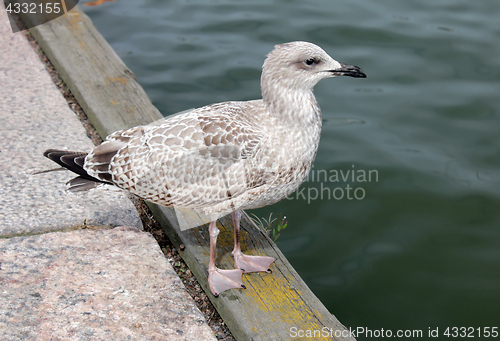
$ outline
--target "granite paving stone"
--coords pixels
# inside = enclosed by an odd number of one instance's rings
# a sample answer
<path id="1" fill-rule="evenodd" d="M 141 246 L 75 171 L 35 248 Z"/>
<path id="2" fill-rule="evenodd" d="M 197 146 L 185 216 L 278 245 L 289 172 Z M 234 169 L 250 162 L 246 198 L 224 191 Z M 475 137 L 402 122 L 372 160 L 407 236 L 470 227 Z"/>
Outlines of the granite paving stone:
<path id="1" fill-rule="evenodd" d="M 213 333 L 187 293 L 181 281 L 163 255 L 155 239 L 150 235 L 135 228 L 119 227 L 113 229 L 83 230 L 50 233 L 34 236 L 0 239 L 0 340 L 215 340 Z"/>
<path id="2" fill-rule="evenodd" d="M 74 176 L 69 172 L 54 172 L 36 175 L 31 174 L 37 171 L 55 168 L 53 162 L 43 157 L 43 152 L 49 148 L 67 149 L 81 151 L 90 150 L 94 145 L 87 136 L 84 128 L 54 84 L 45 68 L 21 32 L 13 34 L 2 2 L 0 9 L 0 162 L 0 236 L 8 236 L 35 233 L 64 229 L 79 225 L 88 224 L 114 227 L 122 225 L 141 227 L 140 219 L 132 203 L 124 192 L 104 191 L 92 191 L 82 194 L 72 194 L 65 191 L 65 183 Z"/>

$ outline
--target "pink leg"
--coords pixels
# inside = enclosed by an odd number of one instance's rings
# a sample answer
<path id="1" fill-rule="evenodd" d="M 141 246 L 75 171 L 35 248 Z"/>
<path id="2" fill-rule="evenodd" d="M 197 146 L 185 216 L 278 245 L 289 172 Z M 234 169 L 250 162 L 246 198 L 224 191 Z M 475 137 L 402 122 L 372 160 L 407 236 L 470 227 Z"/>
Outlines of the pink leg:
<path id="1" fill-rule="evenodd" d="M 232 253 L 234 257 L 235 264 L 235 268 L 243 270 L 244 273 L 255 272 L 259 272 L 264 271 L 271 272 L 270 266 L 276 259 L 272 257 L 260 256 L 253 256 L 245 255 L 241 252 L 240 239 L 240 226 L 241 212 L 235 210 L 232 214 L 234 229 L 234 249 Z"/>
<path id="2" fill-rule="evenodd" d="M 216 226 L 216 220 L 210 222 L 209 228 L 210 240 L 210 250 L 209 273 L 208 281 L 211 292 L 217 297 L 223 291 L 234 288 L 245 288 L 242 283 L 242 270 L 239 269 L 225 270 L 218 269 L 215 264 L 216 246 L 217 238 L 220 230 Z"/>

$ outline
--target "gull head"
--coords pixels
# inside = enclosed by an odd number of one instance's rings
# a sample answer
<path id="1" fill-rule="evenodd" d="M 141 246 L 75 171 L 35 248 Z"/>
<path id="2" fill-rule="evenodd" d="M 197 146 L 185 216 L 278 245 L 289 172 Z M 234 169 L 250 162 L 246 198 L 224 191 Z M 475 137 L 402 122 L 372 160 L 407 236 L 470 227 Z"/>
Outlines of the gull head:
<path id="1" fill-rule="evenodd" d="M 261 84 L 264 99 L 269 91 L 275 91 L 281 88 L 286 88 L 287 90 L 308 91 L 312 91 L 314 87 L 321 79 L 339 76 L 348 76 L 362 78 L 366 78 L 366 75 L 359 67 L 341 63 L 330 57 L 323 49 L 316 45 L 308 42 L 297 41 L 274 46 L 276 47 L 269 53 L 263 65 Z"/>

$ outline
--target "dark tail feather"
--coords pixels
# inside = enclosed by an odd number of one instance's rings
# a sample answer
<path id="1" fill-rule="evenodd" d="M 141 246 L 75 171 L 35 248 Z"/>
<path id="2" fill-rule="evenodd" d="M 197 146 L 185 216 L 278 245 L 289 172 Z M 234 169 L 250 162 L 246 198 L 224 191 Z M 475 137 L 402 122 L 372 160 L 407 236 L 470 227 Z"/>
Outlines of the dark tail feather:
<path id="1" fill-rule="evenodd" d="M 68 188 L 69 191 L 73 192 L 77 192 L 89 190 L 93 188 L 95 188 L 106 183 L 98 180 L 90 180 L 79 176 L 75 178 L 74 178 L 67 182 Z"/>
<path id="2" fill-rule="evenodd" d="M 90 189 L 96 187 L 100 184 L 109 184 L 109 182 L 102 181 L 91 176 L 87 173 L 83 167 L 85 159 L 88 153 L 80 152 L 75 152 L 64 150 L 49 149 L 45 151 L 43 155 L 58 164 L 62 167 L 71 171 L 79 176 L 73 179 L 68 182 L 68 189 L 72 191 L 81 191 Z"/>

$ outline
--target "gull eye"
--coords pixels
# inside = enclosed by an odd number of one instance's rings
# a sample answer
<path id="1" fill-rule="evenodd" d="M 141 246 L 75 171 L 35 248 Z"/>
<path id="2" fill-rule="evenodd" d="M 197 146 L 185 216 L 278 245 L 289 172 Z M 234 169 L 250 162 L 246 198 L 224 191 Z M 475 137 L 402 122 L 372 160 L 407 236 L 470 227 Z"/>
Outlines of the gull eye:
<path id="1" fill-rule="evenodd" d="M 308 58 L 310 59 L 305 60 L 305 64 L 310 66 L 311 65 L 316 61 L 312 58 Z"/>

